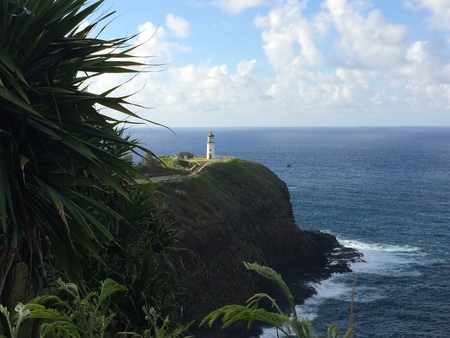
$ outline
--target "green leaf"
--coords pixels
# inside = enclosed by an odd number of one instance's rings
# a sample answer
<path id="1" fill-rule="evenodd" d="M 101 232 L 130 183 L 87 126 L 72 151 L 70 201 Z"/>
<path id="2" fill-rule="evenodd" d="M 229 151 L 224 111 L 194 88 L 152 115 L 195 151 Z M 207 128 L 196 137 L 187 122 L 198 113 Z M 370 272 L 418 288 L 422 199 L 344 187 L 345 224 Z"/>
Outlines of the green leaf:
<path id="1" fill-rule="evenodd" d="M 0 84 L 0 96 L 8 101 L 21 108 L 22 108 L 31 113 L 36 114 L 36 112 L 31 105 L 14 95 L 10 90 Z"/>
<path id="2" fill-rule="evenodd" d="M 49 334 L 53 334 L 52 337 L 64 337 L 77 338 L 81 338 L 81 336 L 76 325 L 69 321 L 65 320 L 59 320 L 61 321 L 56 321 L 49 323 L 44 323 L 41 325 L 40 334 L 42 338 Z"/>
<path id="3" fill-rule="evenodd" d="M 115 293 L 119 292 L 123 292 L 128 291 L 126 287 L 115 282 L 115 281 L 111 279 L 107 279 L 102 282 L 102 286 L 100 295 L 98 301 L 97 310 L 104 301 L 110 296 Z"/>
<path id="4" fill-rule="evenodd" d="M 340 333 L 340 329 L 338 325 L 334 324 L 330 325 L 327 331 L 327 337 L 330 338 L 338 338 Z"/>
<path id="5" fill-rule="evenodd" d="M 294 298 L 285 282 L 284 281 L 281 276 L 272 269 L 268 267 L 260 265 L 256 263 L 252 263 L 244 262 L 244 266 L 248 269 L 256 272 L 262 276 L 277 283 L 284 295 L 290 306 L 291 311 L 294 317 L 296 317 Z"/>
<path id="6" fill-rule="evenodd" d="M 27 82 L 22 74 L 20 70 L 17 66 L 14 61 L 10 56 L 6 49 L 1 45 L 0 46 L 0 64 L 2 64 L 8 68 L 11 72 L 15 73 L 20 80 L 25 84 L 27 84 Z M 15 89 L 21 90 L 22 89 L 18 88 Z"/>

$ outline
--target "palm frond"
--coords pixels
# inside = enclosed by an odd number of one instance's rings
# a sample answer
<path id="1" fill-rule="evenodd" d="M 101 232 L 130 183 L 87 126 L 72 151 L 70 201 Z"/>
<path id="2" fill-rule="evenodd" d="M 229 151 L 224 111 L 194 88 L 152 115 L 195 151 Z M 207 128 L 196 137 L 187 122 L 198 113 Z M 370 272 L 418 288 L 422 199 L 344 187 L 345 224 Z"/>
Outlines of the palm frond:
<path id="1" fill-rule="evenodd" d="M 101 6 L 102 0 L 90 3 L 86 0 L 37 0 L 33 1 L 1 0 L 0 5 L 0 191 L 0 271 L 8 273 L 11 262 L 6 258 L 12 251 L 20 253 L 15 259 L 25 260 L 31 268 L 37 261 L 41 267 L 47 262 L 58 262 L 71 278 L 80 278 L 82 271 L 80 261 L 82 253 L 99 259 L 98 246 L 114 239 L 105 222 L 109 219 L 119 220 L 121 216 L 109 207 L 107 202 L 110 196 L 117 194 L 127 196 L 123 187 L 141 175 L 131 164 L 121 160 L 116 154 L 118 148 L 123 152 L 150 151 L 125 138 L 117 128 L 120 122 L 101 113 L 99 107 L 106 107 L 129 117 L 140 118 L 127 107 L 127 97 L 114 97 L 112 90 L 101 94 L 92 93 L 84 86 L 89 80 L 106 73 L 125 73 L 136 74 L 143 65 L 132 56 L 134 47 L 128 44 L 133 37 L 105 40 L 88 36 L 98 24 L 114 13 L 106 13 L 83 30 L 79 26 Z M 0 297 L 3 290 L 4 274 L 0 279 Z"/>

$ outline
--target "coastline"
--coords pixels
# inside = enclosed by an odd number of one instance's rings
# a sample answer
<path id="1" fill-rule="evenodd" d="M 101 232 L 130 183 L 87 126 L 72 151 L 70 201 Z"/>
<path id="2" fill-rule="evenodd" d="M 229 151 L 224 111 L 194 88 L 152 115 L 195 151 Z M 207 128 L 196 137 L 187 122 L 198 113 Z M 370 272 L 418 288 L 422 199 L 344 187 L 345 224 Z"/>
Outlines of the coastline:
<path id="1" fill-rule="evenodd" d="M 339 274 L 352 272 L 350 265 L 356 262 L 364 262 L 363 253 L 353 248 L 345 246 L 339 242 L 334 235 L 315 230 L 305 230 L 303 231 L 313 238 L 326 253 L 328 261 L 325 267 L 314 272 L 295 277 L 288 279 L 284 279 L 294 297 L 296 306 L 301 306 L 310 298 L 317 294 L 317 289 L 312 285 L 329 279 L 335 274 Z M 265 330 L 269 330 L 272 328 L 256 322 L 251 333 L 239 337 L 242 338 L 272 338 L 272 335 L 268 335 L 264 334 Z M 276 299 L 281 308 L 287 309 L 287 303 L 280 293 Z"/>
<path id="2" fill-rule="evenodd" d="M 341 243 L 363 252 L 366 263 L 351 264 L 352 273 L 333 275 L 321 283 L 310 283 L 318 292 L 308 298 L 301 311 L 314 315 L 314 328 L 322 334 L 328 318 L 344 327 L 348 322 L 348 315 L 338 320 L 333 314 L 341 311 L 343 301 L 348 303 L 351 284 L 356 274 L 361 277 L 356 288 L 356 320 L 359 334 L 381 338 L 376 332 L 391 332 L 392 336 L 409 333 L 445 336 L 448 323 L 449 304 L 444 297 L 449 289 L 447 276 L 449 239 L 448 224 L 448 208 L 444 202 L 449 200 L 448 160 L 449 128 L 442 127 L 368 128 L 258 128 L 254 129 L 212 128 L 216 134 L 217 150 L 221 155 L 228 155 L 261 163 L 275 172 L 288 185 L 296 223 L 304 230 L 318 229 L 335 235 Z M 176 130 L 178 137 L 168 131 L 140 134 L 159 154 L 173 154 L 182 150 L 204 153 L 205 134 L 211 127 Z"/>

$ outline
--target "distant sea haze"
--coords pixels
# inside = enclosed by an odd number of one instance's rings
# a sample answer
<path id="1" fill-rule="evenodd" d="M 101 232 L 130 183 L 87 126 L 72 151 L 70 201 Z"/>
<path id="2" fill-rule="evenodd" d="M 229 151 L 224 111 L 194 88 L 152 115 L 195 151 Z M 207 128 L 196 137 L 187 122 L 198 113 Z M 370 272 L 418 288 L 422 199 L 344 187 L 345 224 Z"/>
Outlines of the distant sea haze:
<path id="1" fill-rule="evenodd" d="M 327 326 L 335 322 L 344 329 L 348 328 L 351 286 L 358 275 L 355 297 L 355 337 L 396 337 L 450 337 L 450 127 L 411 127 L 406 128 L 214 128 L 217 156 L 232 156 L 259 162 L 274 171 L 288 185 L 297 225 L 304 229 L 316 229 L 335 234 L 342 244 L 356 248 L 364 253 L 364 262 L 352 264 L 352 273 L 334 275 L 329 279 L 314 285 L 318 293 L 296 308 L 301 315 L 312 319 L 317 335 L 325 335 Z M 142 140 L 156 155 L 175 154 L 185 150 L 204 157 L 209 129 L 187 128 L 174 130 L 176 136 L 168 130 L 135 129 L 133 136 Z M 262 338 L 277 337 L 275 330 L 267 329 Z"/>

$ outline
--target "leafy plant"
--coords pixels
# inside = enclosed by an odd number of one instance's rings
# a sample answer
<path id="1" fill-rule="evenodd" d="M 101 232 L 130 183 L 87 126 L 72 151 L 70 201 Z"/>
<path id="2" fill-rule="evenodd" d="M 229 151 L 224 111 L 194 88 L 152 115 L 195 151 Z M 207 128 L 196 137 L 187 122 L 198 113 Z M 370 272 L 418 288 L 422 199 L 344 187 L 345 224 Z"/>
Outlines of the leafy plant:
<path id="1" fill-rule="evenodd" d="M 172 328 L 169 317 L 168 315 L 160 325 L 158 312 L 153 308 L 151 308 L 148 310 L 144 308 L 145 318 L 149 325 L 149 329 L 145 330 L 142 335 L 137 333 L 131 332 L 123 332 L 118 334 L 126 335 L 130 335 L 134 337 L 138 337 L 143 338 L 147 337 L 156 338 L 179 338 L 183 337 L 187 338 L 191 338 L 194 336 L 187 336 L 184 334 L 192 323 Z"/>
<path id="2" fill-rule="evenodd" d="M 275 328 L 287 337 L 310 338 L 315 338 L 312 323 L 306 318 L 300 319 L 297 315 L 295 308 L 294 298 L 282 277 L 271 268 L 253 263 L 244 262 L 245 267 L 256 272 L 262 276 L 277 283 L 288 303 L 290 312 L 289 314 L 284 313 L 277 303 L 275 299 L 264 293 L 258 293 L 248 299 L 246 306 L 238 305 L 228 305 L 214 311 L 204 318 L 200 324 L 201 327 L 206 324 L 211 327 L 215 321 L 222 317 L 222 328 L 225 328 L 238 321 L 244 320 L 248 322 L 248 329 L 257 321 L 266 324 Z M 340 334 L 339 326 L 335 325 L 331 325 L 328 329 L 327 334 L 327 338 L 338 338 Z M 268 311 L 260 306 L 261 302 L 265 300 L 269 300 L 271 306 L 275 311 Z M 353 337 L 353 329 L 351 326 L 344 335 L 343 338 L 348 338 Z"/>
<path id="3" fill-rule="evenodd" d="M 115 97 L 111 95 L 120 85 L 98 94 L 91 92 L 86 84 L 105 73 L 127 73 L 136 74 L 143 65 L 132 58 L 133 47 L 126 46 L 132 37 L 105 40 L 89 36 L 96 27 L 113 13 L 106 14 L 83 28 L 87 18 L 97 10 L 103 1 L 71 0 L 5 0 L 0 2 L 0 105 L 0 264 L 0 300 L 7 305 L 14 282 L 14 266 L 22 261 L 27 264 L 29 276 L 33 276 L 37 286 L 45 286 L 48 271 L 63 273 L 71 280 L 82 283 L 82 257 L 91 256 L 99 259 L 98 246 L 114 238 L 103 222 L 105 218 L 121 219 L 120 215 L 108 206 L 107 202 L 112 194 L 125 194 L 123 187 L 136 177 L 144 177 L 131 164 L 116 155 L 117 150 L 133 152 L 138 148 L 147 153 L 152 153 L 124 137 L 116 128 L 123 121 L 113 118 L 99 108 L 105 107 L 123 115 L 124 119 L 137 116 L 127 107 L 127 97 Z"/>
<path id="4" fill-rule="evenodd" d="M 153 308 L 148 309 L 142 308 L 148 329 L 142 329 L 142 334 L 133 331 L 127 332 L 115 332 L 111 328 L 115 319 L 115 313 L 111 310 L 110 296 L 119 292 L 125 292 L 126 288 L 111 279 L 107 279 L 101 283 L 101 291 L 93 291 L 82 297 L 77 286 L 72 283 L 65 283 L 59 278 L 58 282 L 60 291 L 65 293 L 70 297 L 63 299 L 56 295 L 47 295 L 37 297 L 26 304 L 18 303 L 15 308 L 16 314 L 12 317 L 7 308 L 0 304 L 0 312 L 7 321 L 11 338 L 23 337 L 25 331 L 20 329 L 25 320 L 33 320 L 39 325 L 33 325 L 32 337 L 67 337 L 74 338 L 89 337 L 96 338 L 118 336 L 165 338 L 179 338 L 183 337 L 190 338 L 184 334 L 192 323 L 183 326 L 179 325 L 174 326 L 167 315 L 162 323 L 160 319 L 160 313 Z M 7 338 L 3 334 L 0 338 Z"/>
<path id="5" fill-rule="evenodd" d="M 109 304 L 108 300 L 111 295 L 118 292 L 125 292 L 126 288 L 112 280 L 108 279 L 102 282 L 100 292 L 96 291 L 89 292 L 85 298 L 81 296 L 77 285 L 70 283 L 65 283 L 60 279 L 58 279 L 59 289 L 66 292 L 69 296 L 68 300 L 64 300 L 56 295 L 47 295 L 37 297 L 26 304 L 19 303 L 15 308 L 16 314 L 13 318 L 15 323 L 12 324 L 9 313 L 5 307 L 0 306 L 1 313 L 5 316 L 9 326 L 10 333 L 12 338 L 20 337 L 19 330 L 22 323 L 26 320 L 33 319 L 40 325 L 34 326 L 34 330 L 39 329 L 39 336 L 42 337 L 103 337 L 107 329 L 115 315 L 109 308 Z M 33 336 L 36 336 L 37 332 L 33 332 Z"/>
<path id="6" fill-rule="evenodd" d="M 65 336 L 74 337 L 102 337 L 115 315 L 109 308 L 108 300 L 111 295 L 118 292 L 125 292 L 126 288 L 111 279 L 107 279 L 101 283 L 101 288 L 100 293 L 96 292 L 89 292 L 86 297 L 81 297 L 78 287 L 72 283 L 64 283 L 60 278 L 58 282 L 60 289 L 66 291 L 71 299 L 71 301 L 65 301 L 56 296 L 43 296 L 39 297 L 34 301 L 29 302 L 25 307 L 30 310 L 30 318 L 53 319 L 51 322 L 42 324 L 41 329 L 41 336 L 45 337 L 47 335 L 55 337 Z M 56 309 L 48 309 L 44 310 L 43 305 L 52 301 Z M 59 318 L 54 318 L 54 314 L 58 314 Z"/>
<path id="7" fill-rule="evenodd" d="M 88 284 L 95 285 L 100 280 L 111 278 L 126 286 L 128 290 L 123 295 L 115 298 L 112 304 L 117 315 L 118 324 L 122 330 L 138 329 L 147 325 L 142 308 L 154 308 L 160 315 L 160 322 L 163 322 L 165 317 L 171 314 L 176 307 L 175 294 L 179 293 L 181 288 L 181 281 L 180 272 L 182 268 L 179 255 L 182 250 L 178 242 L 179 235 L 170 222 L 166 221 L 160 210 L 150 186 L 145 183 L 127 188 L 127 198 L 118 195 L 110 202 L 112 207 L 124 218 L 120 220 L 112 220 L 108 227 L 116 240 L 106 246 L 98 252 L 106 266 L 93 259 L 84 261 L 85 277 Z"/>
<path id="8" fill-rule="evenodd" d="M 18 303 L 15 308 L 17 315 L 15 316 L 15 320 L 12 320 L 11 315 L 7 308 L 0 304 L 0 312 L 4 317 L 7 323 L 11 338 L 16 338 L 20 337 L 19 334 L 20 328 L 22 324 L 30 313 L 30 310 L 26 309 L 22 303 Z M 7 338 L 3 335 L 0 335 L 0 338 Z"/>

